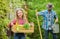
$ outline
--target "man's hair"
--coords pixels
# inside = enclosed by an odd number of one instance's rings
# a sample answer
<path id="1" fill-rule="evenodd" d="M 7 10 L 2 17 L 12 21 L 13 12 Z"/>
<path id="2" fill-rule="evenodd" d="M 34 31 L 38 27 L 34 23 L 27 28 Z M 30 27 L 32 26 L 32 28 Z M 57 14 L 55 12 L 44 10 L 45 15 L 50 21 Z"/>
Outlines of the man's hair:
<path id="1" fill-rule="evenodd" d="M 54 7 L 52 3 L 48 3 L 47 6 L 49 8 Z"/>

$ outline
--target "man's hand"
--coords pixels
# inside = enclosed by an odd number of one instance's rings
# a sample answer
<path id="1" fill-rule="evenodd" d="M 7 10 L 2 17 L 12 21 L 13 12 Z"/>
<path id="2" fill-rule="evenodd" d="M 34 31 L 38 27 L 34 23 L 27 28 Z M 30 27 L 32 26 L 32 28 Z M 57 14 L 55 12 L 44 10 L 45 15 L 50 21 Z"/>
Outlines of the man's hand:
<path id="1" fill-rule="evenodd" d="M 56 18 L 55 23 L 57 23 L 58 22 L 58 18 Z"/>
<path id="2" fill-rule="evenodd" d="M 37 17 L 39 15 L 37 11 L 36 14 Z"/>
<path id="3" fill-rule="evenodd" d="M 38 16 L 38 12 L 36 8 L 35 13 L 36 11 L 36 16 Z"/>

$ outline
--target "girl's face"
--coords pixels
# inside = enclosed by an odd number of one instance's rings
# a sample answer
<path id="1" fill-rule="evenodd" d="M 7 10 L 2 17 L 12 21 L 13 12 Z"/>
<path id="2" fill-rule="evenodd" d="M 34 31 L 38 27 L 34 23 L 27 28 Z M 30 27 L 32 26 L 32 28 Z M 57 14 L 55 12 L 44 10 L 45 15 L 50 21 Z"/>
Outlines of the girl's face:
<path id="1" fill-rule="evenodd" d="M 24 13 L 20 10 L 18 10 L 17 14 L 19 18 L 22 18 L 23 14 Z"/>

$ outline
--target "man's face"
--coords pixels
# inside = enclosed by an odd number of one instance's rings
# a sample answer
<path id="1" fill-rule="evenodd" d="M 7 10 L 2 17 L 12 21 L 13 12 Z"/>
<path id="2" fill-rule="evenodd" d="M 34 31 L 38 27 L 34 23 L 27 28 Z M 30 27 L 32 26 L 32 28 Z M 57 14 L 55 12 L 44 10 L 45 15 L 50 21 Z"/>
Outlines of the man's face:
<path id="1" fill-rule="evenodd" d="M 50 12 L 52 9 L 52 5 L 48 5 L 48 7 L 47 7 Z"/>

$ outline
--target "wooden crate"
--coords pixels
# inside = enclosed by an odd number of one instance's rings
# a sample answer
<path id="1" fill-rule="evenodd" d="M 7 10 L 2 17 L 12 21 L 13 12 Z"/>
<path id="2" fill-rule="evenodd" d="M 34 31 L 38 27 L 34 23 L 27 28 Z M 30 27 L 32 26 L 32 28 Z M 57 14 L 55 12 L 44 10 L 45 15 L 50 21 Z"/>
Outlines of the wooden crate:
<path id="1" fill-rule="evenodd" d="M 20 28 L 16 28 L 18 27 L 16 26 L 12 26 L 12 31 L 15 33 L 33 33 L 34 31 L 34 26 L 30 26 L 29 29 L 25 29 L 23 25 L 19 25 L 21 26 L 18 26 Z"/>

